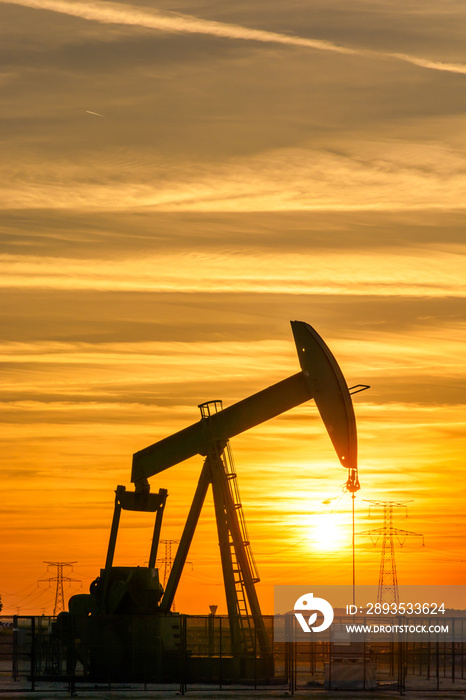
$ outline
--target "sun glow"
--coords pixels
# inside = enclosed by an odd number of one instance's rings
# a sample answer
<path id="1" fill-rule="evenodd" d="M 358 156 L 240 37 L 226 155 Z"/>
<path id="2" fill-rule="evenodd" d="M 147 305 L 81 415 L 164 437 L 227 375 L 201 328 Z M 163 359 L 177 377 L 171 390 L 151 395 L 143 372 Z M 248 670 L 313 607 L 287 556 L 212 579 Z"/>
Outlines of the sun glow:
<path id="1" fill-rule="evenodd" d="M 345 545 L 346 536 L 341 519 L 337 514 L 317 514 L 312 517 L 310 536 L 311 543 L 313 548 L 320 550 L 330 551 L 338 549 Z"/>

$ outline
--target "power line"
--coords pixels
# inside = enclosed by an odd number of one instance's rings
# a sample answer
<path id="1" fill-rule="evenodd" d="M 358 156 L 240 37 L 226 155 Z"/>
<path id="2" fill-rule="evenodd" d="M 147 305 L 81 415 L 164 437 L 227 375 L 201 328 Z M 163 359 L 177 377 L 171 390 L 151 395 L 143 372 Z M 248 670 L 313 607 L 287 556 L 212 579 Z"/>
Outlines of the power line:
<path id="1" fill-rule="evenodd" d="M 37 600 L 39 598 L 45 593 L 46 593 L 46 589 L 43 589 L 39 587 L 39 592 L 37 592 L 37 588 L 34 596 L 32 593 L 24 598 L 23 598 L 16 602 L 17 607 L 22 607 L 26 604 L 30 604 Z"/>

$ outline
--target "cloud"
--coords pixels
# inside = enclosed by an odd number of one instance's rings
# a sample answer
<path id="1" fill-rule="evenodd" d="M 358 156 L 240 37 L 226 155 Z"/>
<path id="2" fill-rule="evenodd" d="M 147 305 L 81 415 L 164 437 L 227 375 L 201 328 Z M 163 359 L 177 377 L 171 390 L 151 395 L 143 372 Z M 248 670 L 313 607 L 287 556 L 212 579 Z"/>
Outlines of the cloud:
<path id="1" fill-rule="evenodd" d="M 464 277 L 464 256 L 461 250 L 450 252 L 410 249 L 406 248 L 402 253 L 388 249 L 371 252 L 310 252 L 244 253 L 191 251 L 112 260 L 99 260 L 0 255 L 0 285 L 4 288 L 42 288 L 60 290 L 71 290 L 179 292 L 239 292 L 336 295 L 343 294 L 392 296 L 401 295 L 443 297 L 448 296 L 466 296 Z"/>
<path id="2" fill-rule="evenodd" d="M 19 210 L 3 210 L 0 245 L 5 253 L 84 259 L 131 258 L 144 249 L 146 256 L 168 252 L 196 250 L 220 251 L 253 249 L 257 252 L 296 252 L 346 250 L 356 251 L 403 248 L 408 240 L 413 247 L 425 248 L 440 245 L 442 250 L 452 250 L 464 244 L 464 211 L 422 211 L 396 213 L 388 212 L 293 211 L 289 212 L 231 212 L 219 213 L 134 211 L 130 212 L 83 212 L 61 210 L 58 218 L 55 211 L 45 209 L 26 212 Z M 50 310 L 50 304 L 42 298 L 29 298 L 23 307 L 16 307 L 17 302 L 22 303 L 16 292 L 2 305 L 0 331 L 5 330 L 7 320 L 16 321 L 19 316 L 28 317 L 28 322 L 23 324 L 21 332 L 40 327 L 38 317 L 44 309 Z M 102 337 L 113 332 L 116 324 L 135 322 L 131 298 L 123 297 L 107 302 L 100 298 L 97 313 L 104 307 L 106 316 L 100 318 L 98 333 Z M 52 309 L 62 316 L 61 323 L 71 326 L 77 315 L 81 316 L 81 302 L 88 306 L 88 298 L 70 296 L 62 307 Z M 144 325 L 154 323 L 150 294 L 143 297 L 139 293 L 137 302 L 147 304 Z M 157 321 L 172 324 L 172 316 L 166 317 L 159 308 Z M 183 295 L 182 308 L 193 305 L 191 297 Z M 390 314 L 399 318 L 404 309 L 397 307 Z M 203 328 L 203 333 L 214 319 L 210 317 Z M 249 301 L 245 303 L 240 312 L 246 313 Z"/>
<path id="3" fill-rule="evenodd" d="M 47 164 L 26 156 L 14 169 L 8 163 L 0 169 L 5 182 L 0 200 L 0 207 L 24 209 L 72 209 L 84 211 L 117 211 L 130 210 L 220 212 L 351 210 L 382 211 L 462 209 L 466 206 L 464 192 L 466 183 L 464 155 L 441 143 L 422 144 L 405 142 L 362 142 L 356 140 L 341 153 L 302 147 L 275 149 L 250 157 L 233 157 L 223 163 L 190 161 L 170 163 L 159 155 L 150 160 L 139 154 L 131 159 L 122 151 L 96 163 L 94 156 L 77 156 L 76 161 L 56 158 Z M 88 180 L 90 171 L 94 181 Z"/>
<path id="4" fill-rule="evenodd" d="M 86 20 L 109 24 L 127 25 L 173 33 L 203 34 L 223 38 L 301 47 L 350 55 L 392 58 L 427 69 L 462 74 L 466 74 L 466 65 L 458 63 L 445 63 L 401 53 L 377 52 L 360 48 L 352 48 L 334 43 L 330 41 L 283 34 L 264 30 L 253 29 L 238 25 L 202 19 L 177 13 L 164 13 L 154 10 L 150 11 L 137 8 L 130 5 L 108 2 L 71 3 L 64 0 L 0 0 L 4 4 L 13 4 L 34 9 L 47 10 L 80 18 Z"/>

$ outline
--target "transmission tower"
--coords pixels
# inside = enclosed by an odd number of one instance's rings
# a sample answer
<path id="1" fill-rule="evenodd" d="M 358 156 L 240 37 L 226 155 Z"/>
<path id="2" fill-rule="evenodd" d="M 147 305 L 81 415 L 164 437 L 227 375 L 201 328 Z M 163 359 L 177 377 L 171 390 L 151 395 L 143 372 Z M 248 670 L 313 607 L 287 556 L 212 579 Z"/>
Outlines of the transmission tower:
<path id="1" fill-rule="evenodd" d="M 173 540 L 167 539 L 165 540 L 161 540 L 161 544 L 164 544 L 164 558 L 159 560 L 160 563 L 164 564 L 163 575 L 163 586 L 164 589 L 170 573 L 174 559 L 172 556 L 172 545 L 175 545 L 179 543 L 179 540 Z"/>
<path id="2" fill-rule="evenodd" d="M 174 559 L 172 555 L 172 545 L 176 545 L 179 544 L 179 540 L 169 539 L 161 540 L 161 544 L 164 544 L 164 558 L 159 560 L 160 563 L 164 565 L 163 574 L 163 588 L 165 589 L 167 581 L 169 577 L 172 567 Z M 175 612 L 175 604 L 174 601 L 170 609 Z"/>
<path id="3" fill-rule="evenodd" d="M 50 584 L 56 581 L 56 590 L 53 616 L 56 616 L 60 612 L 65 611 L 64 588 L 63 586 L 64 582 L 81 582 L 80 580 L 71 578 L 63 575 L 63 569 L 66 567 L 71 567 L 71 572 L 73 569 L 73 564 L 77 562 L 52 562 L 44 561 L 47 565 L 47 571 L 49 571 L 50 567 L 56 567 L 57 572 L 55 576 L 47 578 L 41 579 L 38 581 L 46 581 Z"/>
<path id="4" fill-rule="evenodd" d="M 397 528 L 393 524 L 393 510 L 396 508 L 404 508 L 407 516 L 407 504 L 413 501 L 396 501 L 368 500 L 372 507 L 383 508 L 384 518 L 384 523 L 383 527 L 362 532 L 361 535 L 369 535 L 376 546 L 380 537 L 382 537 L 382 549 L 379 576 L 377 602 L 381 604 L 384 603 L 399 603 L 398 584 L 395 557 L 395 537 L 401 547 L 408 536 L 422 537 L 424 547 L 424 537 L 421 533 L 417 533 Z"/>

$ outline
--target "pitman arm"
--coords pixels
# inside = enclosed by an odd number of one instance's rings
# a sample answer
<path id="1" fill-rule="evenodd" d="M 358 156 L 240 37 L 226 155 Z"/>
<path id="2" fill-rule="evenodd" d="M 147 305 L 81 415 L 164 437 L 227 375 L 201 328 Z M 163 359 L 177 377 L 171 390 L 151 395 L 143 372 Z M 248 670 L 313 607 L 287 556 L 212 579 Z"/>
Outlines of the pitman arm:
<path id="1" fill-rule="evenodd" d="M 147 479 L 156 474 L 197 454 L 206 455 L 209 442 L 226 441 L 230 438 L 314 398 L 342 466 L 352 470 L 357 470 L 357 439 L 355 419 L 351 397 L 346 383 L 338 364 L 327 346 L 313 328 L 304 322 L 291 321 L 292 328 L 302 371 L 211 416 L 208 422 L 202 420 L 134 454 L 131 480 L 135 483 L 138 489 L 147 489 Z"/>

